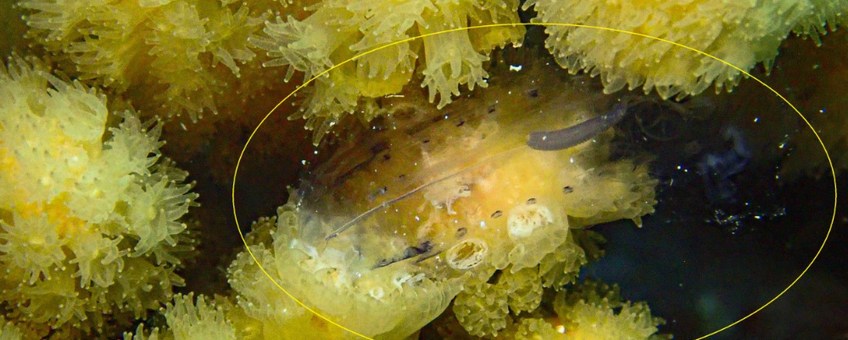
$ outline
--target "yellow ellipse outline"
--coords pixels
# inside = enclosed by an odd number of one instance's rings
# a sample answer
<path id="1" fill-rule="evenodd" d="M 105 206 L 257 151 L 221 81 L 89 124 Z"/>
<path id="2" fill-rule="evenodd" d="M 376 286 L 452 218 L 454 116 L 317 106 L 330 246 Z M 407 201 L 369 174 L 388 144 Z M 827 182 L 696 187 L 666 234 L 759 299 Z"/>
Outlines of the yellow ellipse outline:
<path id="1" fill-rule="evenodd" d="M 293 296 L 284 288 L 264 269 L 250 249 L 238 222 L 236 207 L 235 192 L 238 170 L 246 149 L 258 130 L 274 111 L 298 91 L 316 79 L 339 67 L 371 53 L 399 44 L 436 35 L 474 29 L 525 26 L 558 26 L 563 27 L 586 28 L 619 33 L 624 33 L 667 43 L 691 51 L 718 61 L 730 67 L 755 80 L 773 93 L 791 107 L 802 119 L 814 134 L 824 151 L 830 168 L 833 181 L 834 195 L 833 210 L 828 230 L 822 243 L 812 260 L 796 278 L 783 290 L 773 298 L 751 313 L 724 327 L 695 339 L 700 340 L 709 337 L 727 329 L 749 318 L 768 306 L 779 298 L 798 282 L 814 263 L 823 249 L 829 237 L 835 220 L 838 196 L 836 173 L 829 153 L 821 138 L 806 117 L 790 102 L 783 96 L 763 81 L 740 68 L 724 60 L 703 51 L 669 40 L 645 34 L 624 30 L 600 26 L 562 23 L 503 23 L 464 27 L 428 33 L 421 35 L 404 39 L 384 45 L 356 55 L 316 75 L 299 86 L 274 106 L 251 133 L 240 153 L 234 170 L 231 195 L 233 210 L 233 215 L 239 234 L 248 252 L 263 273 L 282 291 L 300 306 L 327 322 L 357 336 L 369 340 L 373 339 L 340 324 L 318 313 Z"/>

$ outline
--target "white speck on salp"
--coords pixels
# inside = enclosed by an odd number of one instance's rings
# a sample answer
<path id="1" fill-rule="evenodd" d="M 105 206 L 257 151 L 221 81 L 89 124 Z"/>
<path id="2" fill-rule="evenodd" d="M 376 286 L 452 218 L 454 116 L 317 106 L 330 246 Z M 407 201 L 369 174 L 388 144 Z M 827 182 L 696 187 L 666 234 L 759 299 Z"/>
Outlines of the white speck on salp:
<path id="1" fill-rule="evenodd" d="M 574 160 L 572 156 L 570 159 L 570 163 L 574 163 Z"/>
<path id="2" fill-rule="evenodd" d="M 484 220 L 483 222 L 481 219 L 480 223 L 480 227 L 482 228 L 486 228 L 486 224 Z"/>

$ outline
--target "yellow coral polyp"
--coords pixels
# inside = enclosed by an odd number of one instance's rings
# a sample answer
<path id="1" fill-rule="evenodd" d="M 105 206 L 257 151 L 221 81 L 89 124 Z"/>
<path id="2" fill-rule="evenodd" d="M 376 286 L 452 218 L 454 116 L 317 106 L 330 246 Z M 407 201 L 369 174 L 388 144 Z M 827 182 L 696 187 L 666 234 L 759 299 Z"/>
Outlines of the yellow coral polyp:
<path id="1" fill-rule="evenodd" d="M 0 196 L 7 198 L 0 202 L 0 266 L 6 274 L 0 279 L 3 314 L 25 329 L 29 338 L 39 338 L 56 331 L 68 337 L 95 336 L 114 322 L 122 322 L 142 315 L 170 297 L 172 287 L 184 283 L 172 272 L 191 247 L 183 232 L 187 226 L 179 221 L 198 196 L 189 192 L 191 185 L 183 184 L 186 174 L 159 157 L 158 127 L 143 124 L 132 111 L 122 112 L 123 121 L 105 136 L 107 112 L 104 97 L 78 82 L 68 83 L 48 74 L 38 61 L 27 62 L 14 55 L 7 68 L 0 70 L 0 123 L 0 148 L 6 167 L 0 176 Z"/>
<path id="2" fill-rule="evenodd" d="M 532 8 L 540 14 L 532 20 L 539 23 L 563 23 L 596 26 L 638 33 L 660 38 L 708 53 L 746 71 L 761 63 L 770 68 L 780 44 L 793 30 L 811 34 L 817 39 L 826 22 L 835 23 L 844 21 L 839 14 L 844 6 L 821 1 L 801 0 L 761 1 L 740 1 L 730 2 L 715 0 L 677 1 L 576 1 L 532 0 L 524 3 L 524 9 Z M 724 89 L 730 90 L 740 82 L 741 73 L 732 67 L 708 57 L 665 42 L 621 32 L 581 27 L 551 26 L 545 28 L 549 36 L 545 43 L 560 65 L 573 72 L 584 71 L 593 75 L 600 75 L 608 94 L 625 88 L 632 89 L 642 87 L 646 93 L 655 90 L 663 98 L 699 94 L 713 84 L 718 92 Z"/>
<path id="3" fill-rule="evenodd" d="M 157 114 L 171 116 L 187 114 L 195 121 L 206 112 L 217 113 L 221 105 L 230 101 L 219 95 L 225 91 L 227 85 L 235 84 L 243 71 L 239 64 L 245 64 L 257 55 L 247 47 L 247 37 L 259 30 L 266 13 L 262 10 L 252 11 L 247 3 L 234 4 L 217 0 L 150 1 L 146 0 L 81 2 L 58 0 L 21 0 L 19 5 L 30 12 L 25 16 L 32 38 L 62 59 L 73 64 L 73 75 L 89 82 L 108 86 L 120 93 L 127 93 L 136 103 Z M 272 8 L 283 7 L 272 1 L 257 1 L 257 7 Z"/>
<path id="4" fill-rule="evenodd" d="M 265 66 L 288 66 L 287 79 L 299 70 L 308 79 L 354 56 L 412 36 L 473 25 L 518 22 L 517 10 L 518 2 L 511 0 L 495 2 L 418 0 L 414 1 L 390 1 L 375 7 L 368 1 L 344 0 L 340 1 L 327 1 L 312 7 L 316 11 L 305 20 L 277 17 L 274 22 L 267 22 L 262 35 L 249 39 L 253 45 L 265 51 L 271 59 Z M 459 94 L 459 85 L 467 85 L 469 89 L 485 85 L 486 72 L 483 68 L 488 54 L 494 47 L 521 43 L 525 29 L 520 26 L 456 32 L 431 36 L 423 39 L 396 44 L 357 58 L 337 71 L 343 75 L 331 75 L 317 79 L 302 116 L 309 119 L 308 127 L 317 129 L 316 142 L 346 112 L 353 112 L 361 97 L 376 98 L 397 92 L 416 73 L 423 75 L 422 85 L 429 89 L 431 102 L 439 97 L 439 107 L 443 107 Z"/>

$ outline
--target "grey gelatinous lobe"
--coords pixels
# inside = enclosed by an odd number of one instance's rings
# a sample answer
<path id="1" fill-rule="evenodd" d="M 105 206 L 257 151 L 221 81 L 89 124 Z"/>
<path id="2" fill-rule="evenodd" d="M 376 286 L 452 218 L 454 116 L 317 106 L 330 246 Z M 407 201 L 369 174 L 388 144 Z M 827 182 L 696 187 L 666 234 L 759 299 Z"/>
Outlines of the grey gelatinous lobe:
<path id="1" fill-rule="evenodd" d="M 727 141 L 732 143 L 731 149 L 721 153 L 714 153 L 706 154 L 698 164 L 698 167 L 705 185 L 706 193 L 709 199 L 716 201 L 729 199 L 736 193 L 737 189 L 730 177 L 743 171 L 745 167 L 753 156 L 752 152 L 748 146 L 743 135 L 742 131 L 735 127 L 730 126 L 724 128 L 722 132 L 722 137 Z"/>
<path id="2" fill-rule="evenodd" d="M 548 131 L 537 131 L 530 133 L 527 145 L 533 149 L 545 151 L 562 150 L 578 145 L 591 139 L 620 121 L 627 115 L 629 100 L 622 99 L 617 103 L 612 112 L 592 118 L 570 127 L 558 130 Z"/>

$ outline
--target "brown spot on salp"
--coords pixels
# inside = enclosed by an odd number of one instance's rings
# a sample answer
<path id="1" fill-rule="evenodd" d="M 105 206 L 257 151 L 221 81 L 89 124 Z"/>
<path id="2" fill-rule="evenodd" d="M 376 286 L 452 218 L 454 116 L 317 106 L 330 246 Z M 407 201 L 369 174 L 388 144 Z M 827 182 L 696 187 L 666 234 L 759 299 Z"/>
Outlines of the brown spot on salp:
<path id="1" fill-rule="evenodd" d="M 528 199 L 526 203 L 529 205 L 531 205 L 536 203 L 536 199 L 535 198 L 532 198 Z"/>
<path id="2" fill-rule="evenodd" d="M 384 154 L 383 157 L 384 161 L 387 161 L 391 159 L 391 156 L 387 153 L 388 154 Z"/>
<path id="3" fill-rule="evenodd" d="M 563 187 L 563 191 L 565 194 L 569 194 L 573 192 L 573 188 L 570 186 L 565 186 Z"/>
<path id="4" fill-rule="evenodd" d="M 460 122 L 455 126 L 459 127 L 463 126 L 465 123 L 465 121 L 464 120 L 460 120 Z"/>
<path id="5" fill-rule="evenodd" d="M 389 146 L 384 142 L 379 142 L 371 146 L 370 151 L 371 151 L 373 155 L 375 155 L 379 154 L 379 153 L 389 149 Z"/>
<path id="6" fill-rule="evenodd" d="M 528 91 L 527 90 L 527 94 L 531 97 L 534 98 L 538 97 L 539 94 L 538 89 L 532 89 Z"/>
<path id="7" fill-rule="evenodd" d="M 428 137 L 427 139 L 425 139 L 421 142 L 425 144 L 426 144 L 430 142 L 430 140 Z"/>
<path id="8" fill-rule="evenodd" d="M 486 113 L 490 114 L 494 113 L 496 111 L 496 107 L 493 105 L 488 108 L 488 112 Z"/>
<path id="9" fill-rule="evenodd" d="M 493 218 L 497 218 L 502 216 L 502 211 L 498 210 L 493 213 L 492 213 L 491 217 Z"/>
<path id="10" fill-rule="evenodd" d="M 310 317 L 310 322 L 312 326 L 316 329 L 326 332 L 329 330 L 327 322 L 316 315 L 312 315 L 311 319 Z"/>
<path id="11" fill-rule="evenodd" d="M 467 229 L 463 227 L 458 229 L 457 228 L 456 236 L 457 238 L 461 238 L 467 234 Z"/>

